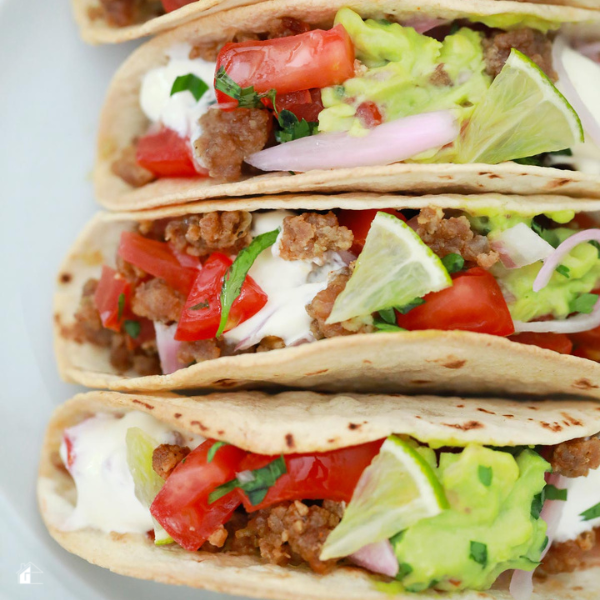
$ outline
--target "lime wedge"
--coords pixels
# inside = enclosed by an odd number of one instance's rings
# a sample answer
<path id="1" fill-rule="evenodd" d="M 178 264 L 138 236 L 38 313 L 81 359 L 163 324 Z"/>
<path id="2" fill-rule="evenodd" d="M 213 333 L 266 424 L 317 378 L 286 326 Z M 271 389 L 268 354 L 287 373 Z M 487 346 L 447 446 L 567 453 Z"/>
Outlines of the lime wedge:
<path id="1" fill-rule="evenodd" d="M 327 323 L 335 323 L 356 317 L 369 315 L 376 311 L 397 306 L 402 306 L 433 291 L 438 291 L 452 285 L 451 278 L 440 260 L 408 225 L 394 216 L 383 212 L 378 212 L 372 223 L 363 249 L 357 260 L 355 269 L 343 292 L 337 297 Z"/>
<path id="2" fill-rule="evenodd" d="M 350 555 L 366 545 L 388 539 L 422 519 L 435 516 L 442 512 L 448 505 L 443 489 L 433 469 L 417 449 L 407 442 L 396 436 L 390 436 L 384 443 L 379 453 L 363 473 L 340 523 L 329 535 L 324 545 L 320 556 L 321 560 Z"/>
<path id="3" fill-rule="evenodd" d="M 494 80 L 480 104 L 476 107 L 457 145 L 457 162 L 494 164 L 510 160 L 533 156 L 541 153 L 566 149 L 583 140 L 583 129 L 578 115 L 566 99 L 534 62 L 517 50 L 513 49 L 501 72 Z"/>
<path id="4" fill-rule="evenodd" d="M 138 427 L 132 427 L 127 430 L 126 438 L 127 456 L 127 462 L 134 481 L 136 498 L 148 509 L 164 484 L 164 480 L 152 469 L 152 460 L 153 450 L 160 444 Z M 155 540 L 155 545 L 161 545 L 175 542 L 159 523 L 153 517 Z"/>

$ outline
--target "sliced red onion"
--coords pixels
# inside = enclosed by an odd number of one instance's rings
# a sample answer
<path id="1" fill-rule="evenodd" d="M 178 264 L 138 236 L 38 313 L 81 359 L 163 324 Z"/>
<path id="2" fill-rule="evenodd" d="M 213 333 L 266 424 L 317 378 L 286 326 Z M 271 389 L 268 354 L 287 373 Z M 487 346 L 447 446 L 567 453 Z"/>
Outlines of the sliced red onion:
<path id="1" fill-rule="evenodd" d="M 562 259 L 574 248 L 580 244 L 585 242 L 594 241 L 600 242 L 600 229 L 594 228 L 581 231 L 573 235 L 560 244 L 548 257 L 539 272 L 533 284 L 533 291 L 538 292 L 542 289 L 547 286 L 554 272 L 559 265 Z"/>
<path id="2" fill-rule="evenodd" d="M 415 17 L 415 18 L 407 20 L 402 23 L 403 26 L 412 28 L 418 33 L 424 33 L 442 25 L 450 23 L 451 21 L 447 19 L 436 18 L 430 17 Z"/>
<path id="3" fill-rule="evenodd" d="M 600 146 L 600 123 L 594 115 L 592 111 L 585 102 L 573 82 L 568 73 L 564 63 L 564 53 L 570 51 L 577 52 L 568 46 L 564 38 L 558 36 L 553 43 L 553 66 L 559 78 L 558 82 L 560 90 L 572 106 L 580 118 L 585 134 L 598 146 Z"/>
<path id="4" fill-rule="evenodd" d="M 317 169 L 351 168 L 365 166 L 385 165 L 406 160 L 425 151 L 442 147 L 454 141 L 459 133 L 459 128 L 452 111 L 437 111 L 401 118 L 375 127 L 364 136 L 353 136 L 346 132 L 321 133 L 292 141 L 265 149 L 250 156 L 245 162 L 263 171 L 287 171 L 302 172 Z"/>
<path id="5" fill-rule="evenodd" d="M 395 577 L 398 573 L 399 569 L 399 565 L 391 544 L 388 539 L 375 543 L 369 544 L 360 549 L 349 557 L 352 562 L 375 573 L 379 573 L 391 577 Z"/>
<path id="6" fill-rule="evenodd" d="M 600 41 L 588 43 L 582 45 L 578 45 L 576 49 L 582 54 L 588 58 L 596 62 L 600 63 Z"/>
<path id="7" fill-rule="evenodd" d="M 163 374 L 170 374 L 180 369 L 184 366 L 178 359 L 178 352 L 182 342 L 176 341 L 174 337 L 177 327 L 177 323 L 167 326 L 159 322 L 154 322 L 154 326 L 156 334 L 156 342 L 162 370 Z"/>
<path id="8" fill-rule="evenodd" d="M 554 252 L 554 248 L 540 236 L 524 223 L 520 223 L 515 226 L 507 229 L 494 237 L 490 244 L 491 247 L 498 252 L 505 267 L 509 269 L 519 268 L 547 258 Z"/>
<path id="9" fill-rule="evenodd" d="M 544 558 L 551 546 L 559 525 L 565 503 L 564 501 L 553 501 L 547 500 L 544 504 L 540 516 L 547 524 L 547 532 L 548 542 L 540 557 L 540 561 Z M 511 579 L 509 591 L 514 600 L 529 600 L 533 592 L 533 580 L 535 569 L 532 571 L 515 570 Z M 566 488 L 566 479 L 562 476 L 553 474 L 548 477 L 548 482 L 560 489 Z"/>
<path id="10" fill-rule="evenodd" d="M 541 321 L 533 322 L 513 321 L 516 333 L 526 332 L 547 333 L 561 333 L 566 334 L 577 333 L 591 330 L 600 326 L 600 300 L 598 300 L 590 314 L 581 314 L 562 320 Z"/>

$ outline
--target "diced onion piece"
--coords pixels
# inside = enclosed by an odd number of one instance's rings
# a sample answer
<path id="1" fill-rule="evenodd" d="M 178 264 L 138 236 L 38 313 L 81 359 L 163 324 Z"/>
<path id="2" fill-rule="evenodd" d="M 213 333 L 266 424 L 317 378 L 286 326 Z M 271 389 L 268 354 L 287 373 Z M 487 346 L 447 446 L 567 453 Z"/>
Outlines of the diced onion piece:
<path id="1" fill-rule="evenodd" d="M 237 473 L 236 476 L 238 480 L 241 484 L 248 483 L 252 481 L 254 481 L 255 478 L 251 470 L 247 470 Z"/>
<path id="2" fill-rule="evenodd" d="M 375 573 L 379 573 L 391 577 L 395 577 L 398 573 L 399 569 L 399 565 L 391 544 L 388 539 L 374 543 L 369 544 L 360 549 L 349 557 L 352 562 Z"/>
<path id="3" fill-rule="evenodd" d="M 437 111 L 398 119 L 375 127 L 364 136 L 353 136 L 346 132 L 328 132 L 302 138 L 271 147 L 251 155 L 245 162 L 264 171 L 286 171 L 303 172 L 316 169 L 351 168 L 366 166 L 385 165 L 408 159 L 428 150 L 442 147 L 454 141 L 460 132 L 456 119 L 451 111 Z"/>
<path id="4" fill-rule="evenodd" d="M 533 291 L 538 292 L 542 289 L 547 286 L 554 272 L 561 262 L 564 257 L 574 248 L 580 244 L 591 241 L 596 241 L 600 242 L 600 229 L 594 228 L 581 231 L 573 235 L 560 244 L 548 257 L 539 272 L 533 284 Z"/>
<path id="5" fill-rule="evenodd" d="M 167 326 L 159 322 L 154 322 L 154 326 L 156 334 L 156 341 L 161 367 L 163 374 L 169 374 L 181 369 L 184 365 L 178 360 L 178 352 L 182 342 L 176 341 L 174 337 L 177 327 L 177 323 Z"/>
<path id="6" fill-rule="evenodd" d="M 490 244 L 493 249 L 498 252 L 505 267 L 510 269 L 522 267 L 547 258 L 555 251 L 551 245 L 524 223 L 520 223 L 515 226 L 507 229 L 494 237 Z"/>
<path id="7" fill-rule="evenodd" d="M 600 147 L 600 92 L 595 85 L 589 83 L 600 81 L 600 66 L 587 57 L 568 46 L 566 42 L 562 37 L 558 37 L 553 44 L 553 65 L 559 77 L 558 86 L 561 91 L 577 113 L 580 119 L 585 133 L 596 145 Z"/>

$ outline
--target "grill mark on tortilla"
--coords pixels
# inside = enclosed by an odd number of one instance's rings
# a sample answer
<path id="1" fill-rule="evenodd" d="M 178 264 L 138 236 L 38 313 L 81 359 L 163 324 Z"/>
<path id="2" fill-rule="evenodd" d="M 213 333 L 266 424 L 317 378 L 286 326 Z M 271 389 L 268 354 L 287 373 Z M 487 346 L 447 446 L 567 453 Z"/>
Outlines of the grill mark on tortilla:
<path id="1" fill-rule="evenodd" d="M 526 407 L 531 410 L 536 410 L 537 412 L 538 408 L 538 407 L 530 405 L 531 406 Z"/>
<path id="2" fill-rule="evenodd" d="M 514 415 L 510 414 L 505 414 L 501 416 L 504 416 L 502 417 L 509 418 L 514 418 Z"/>
<path id="3" fill-rule="evenodd" d="M 541 421 L 540 424 L 543 428 L 549 429 L 554 432 L 562 431 L 563 427 L 560 423 L 556 422 L 552 423 L 552 424 L 547 422 Z"/>
<path id="4" fill-rule="evenodd" d="M 72 275 L 69 273 L 62 273 L 60 276 L 60 282 L 64 284 L 70 283 L 72 280 Z"/>
<path id="5" fill-rule="evenodd" d="M 565 421 L 568 426 L 573 425 L 578 426 L 582 426 L 583 422 L 577 419 L 576 419 L 569 414 L 561 411 L 561 415 L 565 418 L 566 421 Z"/>
<path id="6" fill-rule="evenodd" d="M 449 369 L 459 369 L 463 367 L 467 362 L 466 360 L 462 359 L 455 359 L 449 361 L 451 362 L 443 363 L 442 362 L 442 366 Z"/>
<path id="7" fill-rule="evenodd" d="M 190 420 L 190 425 L 194 425 L 198 426 L 201 430 L 202 431 L 207 431 L 209 428 L 205 426 L 202 422 L 196 420 L 192 420 L 191 422 Z"/>
<path id="8" fill-rule="evenodd" d="M 287 447 L 291 448 L 295 447 L 295 441 L 293 435 L 290 433 L 289 433 L 285 435 L 285 439 Z"/>
<path id="9" fill-rule="evenodd" d="M 488 414 L 493 415 L 497 414 L 493 412 L 483 408 L 477 408 L 478 411 Z"/>
<path id="10" fill-rule="evenodd" d="M 142 401 L 135 399 L 133 399 L 132 402 L 143 406 L 147 408 L 148 410 L 152 410 L 155 408 L 154 406 Z"/>
<path id="11" fill-rule="evenodd" d="M 577 389 L 587 390 L 592 389 L 598 389 L 599 386 L 592 383 L 589 379 L 585 378 L 583 378 L 576 381 L 571 386 Z"/>
<path id="12" fill-rule="evenodd" d="M 463 431 L 468 431 L 474 429 L 478 429 L 483 428 L 483 424 L 477 421 L 469 421 L 463 424 L 453 424 L 441 423 L 445 426 Z"/>
<path id="13" fill-rule="evenodd" d="M 174 416 L 174 418 L 178 419 L 183 415 L 180 413 L 175 413 Z"/>
<path id="14" fill-rule="evenodd" d="M 363 361 L 364 364 L 373 364 L 373 362 L 371 360 L 365 359 Z"/>
<path id="15" fill-rule="evenodd" d="M 328 369 L 325 369 L 317 371 L 314 372 L 306 373 L 305 376 L 312 376 L 320 374 L 326 373 L 330 370 Z"/>

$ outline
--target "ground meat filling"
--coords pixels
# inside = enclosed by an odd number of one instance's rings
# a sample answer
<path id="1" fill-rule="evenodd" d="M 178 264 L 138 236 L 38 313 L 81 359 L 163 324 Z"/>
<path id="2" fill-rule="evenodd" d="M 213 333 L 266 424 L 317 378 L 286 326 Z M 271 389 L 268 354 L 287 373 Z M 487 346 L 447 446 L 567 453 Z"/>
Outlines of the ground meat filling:
<path id="1" fill-rule="evenodd" d="M 285 260 L 309 260 L 322 261 L 327 251 L 348 251 L 353 243 L 353 232 L 344 226 L 339 226 L 337 218 L 332 212 L 325 214 L 309 212 L 296 216 L 287 216 L 283 222 L 283 229 L 280 240 L 280 256 Z"/>
<path id="2" fill-rule="evenodd" d="M 272 118 L 268 110 L 239 108 L 231 111 L 210 110 L 200 118 L 200 123 L 203 133 L 194 143 L 195 151 L 201 162 L 209 171 L 210 176 L 217 179 L 227 181 L 235 181 L 240 179 L 242 174 L 242 164 L 248 156 L 263 149 L 269 138 L 272 128 Z"/>
<path id="3" fill-rule="evenodd" d="M 322 505 L 314 504 L 309 506 L 299 501 L 282 503 L 253 513 L 244 528 L 236 530 L 231 545 L 231 551 L 254 555 L 258 551 L 264 560 L 277 565 L 298 564 L 305 561 L 316 573 L 326 573 L 334 567 L 337 560 L 321 561 L 319 557 L 323 545 L 330 532 L 339 524 L 342 514 L 341 504 L 330 501 L 323 501 Z"/>
<path id="4" fill-rule="evenodd" d="M 136 145 L 132 144 L 124 149 L 116 160 L 114 160 L 111 166 L 111 171 L 126 183 L 136 188 L 141 187 L 151 182 L 156 179 L 155 175 L 150 171 L 144 168 L 137 163 L 136 156 Z"/>
<path id="5" fill-rule="evenodd" d="M 490 249 L 488 239 L 484 236 L 475 234 L 472 230 L 468 219 L 464 216 L 446 218 L 441 208 L 428 207 L 421 210 L 418 216 L 414 217 L 409 223 L 422 240 L 426 244 L 441 258 L 453 253 L 461 255 L 464 259 L 486 269 L 491 268 L 499 259 L 498 253 Z"/>
<path id="6" fill-rule="evenodd" d="M 190 449 L 185 446 L 166 444 L 161 444 L 154 449 L 152 457 L 152 466 L 154 471 L 163 479 L 167 479 L 178 464 L 190 453 Z"/>
<path id="7" fill-rule="evenodd" d="M 585 567 L 586 560 L 590 551 L 595 547 L 597 536 L 597 530 L 592 530 L 581 533 L 576 539 L 560 543 L 553 543 L 543 560 L 540 569 L 545 573 L 550 574 L 554 574 L 566 572 L 570 573 Z"/>
<path id="8" fill-rule="evenodd" d="M 554 473 L 570 478 L 583 477 L 588 475 L 589 471 L 600 467 L 600 439 L 595 437 L 588 440 L 584 439 L 577 439 L 565 442 L 560 444 L 554 448 L 550 460 Z"/>
<path id="9" fill-rule="evenodd" d="M 104 12 L 104 16 L 110 26 L 117 27 L 123 27 L 133 25 L 164 13 L 163 7 L 161 2 L 156 0 L 99 0 Z"/>
<path id="10" fill-rule="evenodd" d="M 221 356 L 221 350 L 215 338 L 190 342 L 182 342 L 177 355 L 178 360 L 181 364 L 188 365 L 198 363 L 217 358 Z"/>
<path id="11" fill-rule="evenodd" d="M 104 328 L 99 314 L 94 301 L 94 297 L 98 284 L 98 280 L 94 279 L 89 279 L 84 285 L 78 309 L 74 316 L 76 321 L 69 333 L 74 340 L 79 343 L 87 342 L 102 347 L 110 347 L 112 339 L 112 332 Z"/>
<path id="12" fill-rule="evenodd" d="M 173 289 L 162 279 L 154 278 L 146 282 L 142 283 L 135 288 L 132 299 L 132 310 L 138 316 L 145 317 L 153 321 L 159 321 L 165 323 L 178 322 L 186 299 L 179 291 Z"/>
<path id="13" fill-rule="evenodd" d="M 484 37 L 482 41 L 486 66 L 486 72 L 494 78 L 499 74 L 510 54 L 513 47 L 527 56 L 541 68 L 551 80 L 557 81 L 558 77 L 553 68 L 552 55 L 552 41 L 547 35 L 530 28 L 524 28 L 506 32 L 496 30 L 488 37 Z"/>
<path id="14" fill-rule="evenodd" d="M 169 222 L 165 231 L 165 239 L 173 243 L 177 250 L 195 256 L 204 257 L 216 250 L 228 254 L 236 254 L 251 242 L 250 229 L 252 220 L 251 213 L 244 211 L 216 211 L 202 215 L 194 215 Z"/>

